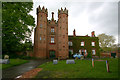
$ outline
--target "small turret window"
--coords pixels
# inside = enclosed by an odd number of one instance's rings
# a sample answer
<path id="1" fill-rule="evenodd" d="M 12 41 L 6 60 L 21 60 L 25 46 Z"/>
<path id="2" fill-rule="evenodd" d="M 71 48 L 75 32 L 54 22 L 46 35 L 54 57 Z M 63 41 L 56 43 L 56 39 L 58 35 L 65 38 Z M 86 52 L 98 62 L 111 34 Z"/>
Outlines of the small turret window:
<path id="1" fill-rule="evenodd" d="M 42 24 L 40 24 L 41 29 L 42 28 Z"/>
<path id="2" fill-rule="evenodd" d="M 41 37 L 40 35 L 40 39 L 41 41 Z"/>

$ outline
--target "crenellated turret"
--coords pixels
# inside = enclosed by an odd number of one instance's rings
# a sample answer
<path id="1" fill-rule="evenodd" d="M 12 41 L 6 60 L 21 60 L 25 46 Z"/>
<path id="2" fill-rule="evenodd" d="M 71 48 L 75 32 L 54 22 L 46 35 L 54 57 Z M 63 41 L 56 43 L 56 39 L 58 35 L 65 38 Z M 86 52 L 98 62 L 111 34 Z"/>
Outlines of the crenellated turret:
<path id="1" fill-rule="evenodd" d="M 35 29 L 35 33 L 37 33 L 33 36 L 35 36 L 34 42 L 35 40 L 34 45 L 35 43 L 34 48 L 34 56 L 37 57 L 42 58 L 46 58 L 47 45 L 46 47 L 47 43 L 47 15 L 48 17 L 47 13 L 48 15 L 47 8 L 45 9 L 44 5 L 41 9 L 40 5 L 37 9 L 37 27 Z"/>
<path id="2" fill-rule="evenodd" d="M 43 12 L 47 14 L 48 14 L 47 8 L 45 9 L 43 5 L 42 9 L 39 4 L 39 7 L 37 9 L 37 15 L 39 12 Z"/>
<path id="3" fill-rule="evenodd" d="M 61 8 L 61 10 L 58 10 L 58 32 L 59 36 L 63 36 L 62 37 L 58 37 L 58 42 L 61 44 L 58 44 L 58 51 L 59 49 L 58 53 L 59 55 L 57 56 L 60 56 L 65 59 L 68 57 L 68 10 L 66 8 L 64 9 Z"/>
<path id="4" fill-rule="evenodd" d="M 60 11 L 58 8 L 58 15 L 64 13 L 68 15 L 68 9 L 67 11 L 66 6 L 64 10 L 63 11 L 62 6 Z"/>

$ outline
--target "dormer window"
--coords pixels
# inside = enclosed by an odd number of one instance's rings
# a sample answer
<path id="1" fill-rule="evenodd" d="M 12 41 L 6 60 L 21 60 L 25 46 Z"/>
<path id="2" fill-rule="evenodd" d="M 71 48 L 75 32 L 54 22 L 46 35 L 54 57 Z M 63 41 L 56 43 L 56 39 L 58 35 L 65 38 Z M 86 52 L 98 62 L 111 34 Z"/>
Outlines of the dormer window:
<path id="1" fill-rule="evenodd" d="M 82 41 L 81 44 L 81 46 L 84 46 L 84 41 Z"/>

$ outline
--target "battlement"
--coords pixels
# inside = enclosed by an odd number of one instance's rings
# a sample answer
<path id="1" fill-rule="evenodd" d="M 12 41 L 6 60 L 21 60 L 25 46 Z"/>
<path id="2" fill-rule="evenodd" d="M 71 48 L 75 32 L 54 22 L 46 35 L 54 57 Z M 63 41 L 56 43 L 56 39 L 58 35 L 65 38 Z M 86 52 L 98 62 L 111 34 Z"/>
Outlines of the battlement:
<path id="1" fill-rule="evenodd" d="M 45 9 L 43 5 L 42 9 L 39 4 L 39 7 L 37 9 L 37 15 L 40 11 L 41 12 L 48 14 L 47 8 Z"/>
<path id="2" fill-rule="evenodd" d="M 52 20 L 47 20 L 47 23 L 50 24 L 51 24 Z M 58 22 L 59 21 L 53 20 L 56 25 Z"/>
<path id="3" fill-rule="evenodd" d="M 67 11 L 66 6 L 64 10 L 63 11 L 62 6 L 60 11 L 58 8 L 58 16 L 59 14 L 63 14 L 63 13 L 68 15 L 68 9 Z"/>

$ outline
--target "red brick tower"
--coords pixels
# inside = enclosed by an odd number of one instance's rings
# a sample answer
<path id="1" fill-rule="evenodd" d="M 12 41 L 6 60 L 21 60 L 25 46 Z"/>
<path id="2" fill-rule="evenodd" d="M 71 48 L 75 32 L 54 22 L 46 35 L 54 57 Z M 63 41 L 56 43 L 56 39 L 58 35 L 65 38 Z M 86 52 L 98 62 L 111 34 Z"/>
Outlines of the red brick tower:
<path id="1" fill-rule="evenodd" d="M 60 57 L 64 59 L 68 57 L 68 11 L 65 7 L 64 11 L 61 7 L 61 10 L 58 10 L 58 57 Z"/>
<path id="2" fill-rule="evenodd" d="M 45 9 L 43 5 L 43 8 L 40 7 L 40 5 L 37 9 L 37 25 L 35 29 L 34 38 L 34 56 L 37 57 L 42 58 L 46 58 L 47 44 L 47 14 L 48 16 L 47 8 Z"/>

